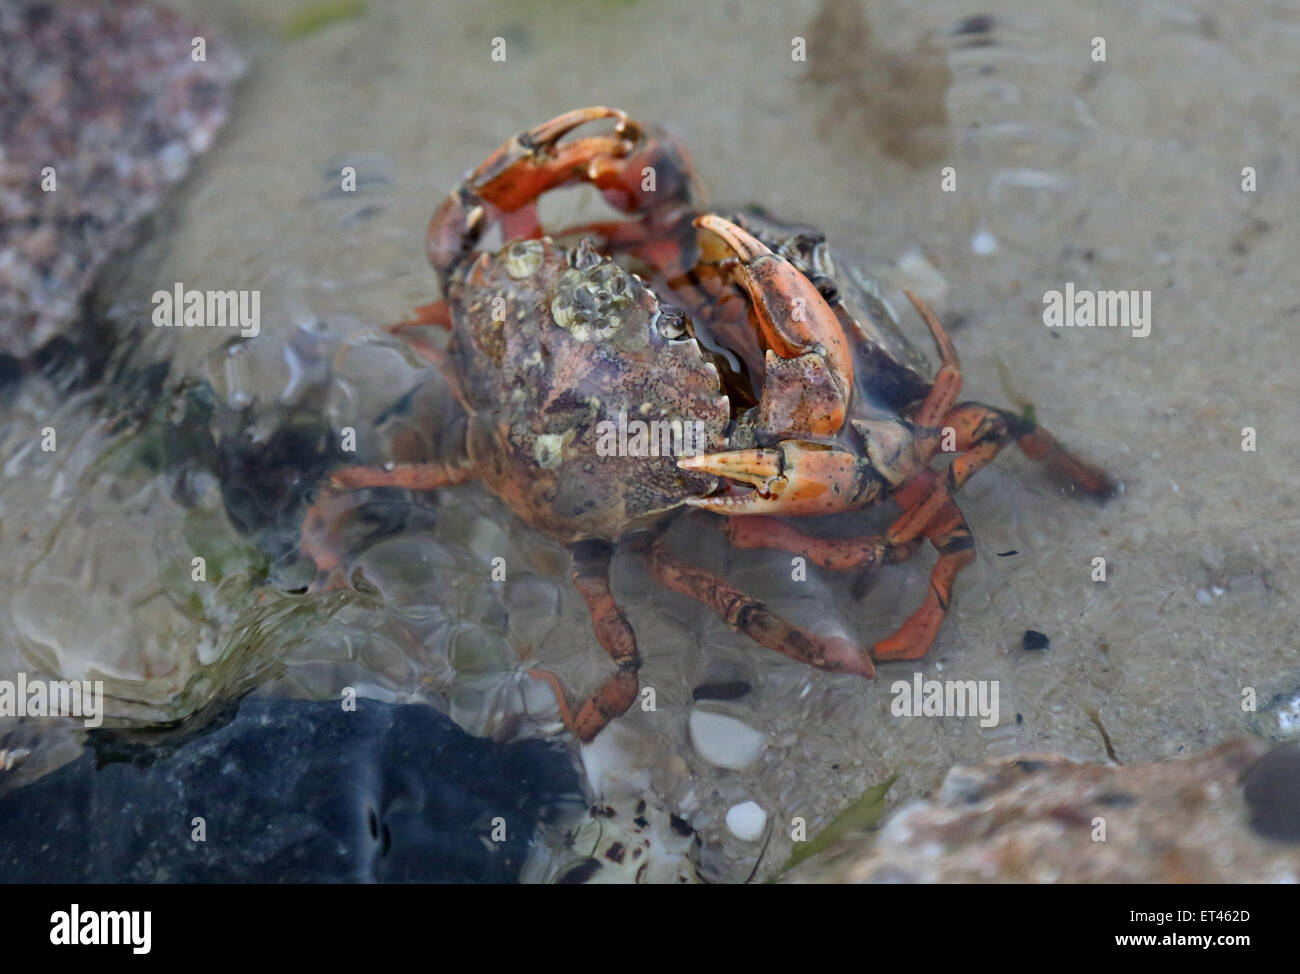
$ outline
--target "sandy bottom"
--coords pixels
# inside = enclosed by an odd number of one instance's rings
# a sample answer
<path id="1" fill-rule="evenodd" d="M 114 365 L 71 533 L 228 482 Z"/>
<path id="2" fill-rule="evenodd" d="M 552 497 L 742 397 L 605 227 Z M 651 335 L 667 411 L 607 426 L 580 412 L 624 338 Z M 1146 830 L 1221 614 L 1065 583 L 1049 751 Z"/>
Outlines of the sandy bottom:
<path id="1" fill-rule="evenodd" d="M 437 295 L 421 244 L 430 212 L 459 177 L 512 133 L 572 107 L 604 102 L 669 129 L 688 146 L 718 208 L 754 203 L 825 230 L 838 254 L 878 274 L 901 311 L 897 287 L 917 287 L 951 326 L 971 398 L 1035 410 L 1044 426 L 1123 480 L 1125 492 L 1104 506 L 1069 497 L 1023 456 L 1007 454 L 962 494 L 981 559 L 961 576 L 951 616 L 924 661 L 883 667 L 876 684 L 814 672 L 759 649 L 686 601 L 654 588 L 635 554 L 619 555 L 614 583 L 640 638 L 657 709 L 623 718 L 616 745 L 642 774 L 624 782 L 688 817 L 705 839 L 704 873 L 732 881 L 749 875 L 763 843 L 738 840 L 723 824 L 727 808 L 752 799 L 768 813 L 767 869 L 787 858 L 793 817 L 814 829 L 869 787 L 897 774 L 890 804 L 927 792 L 951 764 L 1027 749 L 1135 764 L 1208 748 L 1244 732 L 1279 738 L 1295 730 L 1285 711 L 1298 694 L 1295 376 L 1300 365 L 1296 153 L 1300 17 L 1281 3 L 1225 12 L 1215 4 L 987 3 L 975 19 L 967 3 L 797 2 L 773 11 L 738 3 L 373 3 L 365 14 L 291 41 L 276 40 L 282 14 L 249 1 L 176 4 L 240 38 L 254 63 L 229 125 L 148 240 L 104 285 L 109 312 L 140 341 L 135 366 L 169 359 L 173 377 L 206 380 L 219 405 L 259 436 L 297 408 L 359 431 L 362 456 L 380 460 L 424 423 L 378 420 L 404 392 L 418 389 L 411 408 L 446 409 L 435 379 L 395 348 L 355 340 Z M 264 575 L 290 588 L 290 563 L 270 564 L 226 523 L 215 480 L 200 477 L 181 493 L 118 431 L 97 399 L 29 387 L 4 415 L 0 589 L 14 594 L 0 611 L 0 668 L 109 677 L 119 719 L 181 717 L 215 694 L 272 676 L 275 691 L 332 696 L 340 679 L 392 699 L 432 699 L 477 733 L 543 733 L 548 694 L 521 672 L 537 658 L 585 691 L 609 670 L 556 548 L 528 533 L 475 486 L 421 501 L 429 517 L 361 557 L 382 599 L 257 596 Z M 790 583 L 788 555 L 727 551 L 713 519 L 700 516 L 675 528 L 676 547 L 796 616 L 831 617 L 866 644 L 889 632 L 923 596 L 932 553 L 870 581 L 812 570 L 806 583 Z M 262 336 L 234 351 L 227 335 L 151 328 L 150 294 L 173 286 L 262 289 Z M 709 766 L 687 738 L 693 688 L 721 678 L 749 683 L 750 694 L 717 707 L 765 734 L 762 756 L 743 772 Z M 1044 327 L 1043 294 L 1066 288 L 1150 291 L 1151 330 Z M 889 684 L 924 678 L 998 681 L 1000 719 L 894 717 Z M 189 581 L 196 550 L 217 564 L 205 586 Z M 60 450 L 40 453 L 33 430 L 58 425 Z M 1048 651 L 1021 649 L 1027 628 L 1050 636 Z M 492 557 L 508 555 L 507 584 L 489 579 Z M 339 192 L 339 170 L 357 169 L 357 192 Z M 903 324 L 919 345 L 925 331 L 909 310 Z"/>

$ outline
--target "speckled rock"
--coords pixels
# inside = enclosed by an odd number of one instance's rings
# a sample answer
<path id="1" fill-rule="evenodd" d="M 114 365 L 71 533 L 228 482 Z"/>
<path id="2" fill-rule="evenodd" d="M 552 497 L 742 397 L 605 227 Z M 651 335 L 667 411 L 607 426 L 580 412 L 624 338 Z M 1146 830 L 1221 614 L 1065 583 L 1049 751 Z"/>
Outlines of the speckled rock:
<path id="1" fill-rule="evenodd" d="M 0 6 L 0 255 L 0 351 L 22 358 L 38 349 L 78 315 L 79 302 L 106 258 L 126 241 L 132 228 L 157 205 L 165 189 L 179 180 L 225 120 L 232 86 L 243 65 L 226 40 L 186 24 L 172 11 L 136 0 L 59 4 L 34 0 L 8 0 Z M 205 60 L 195 60 L 194 39 L 203 38 Z"/>
<path id="2" fill-rule="evenodd" d="M 698 857 L 700 839 L 686 820 L 642 799 L 634 803 L 603 803 L 592 806 L 586 819 L 567 835 L 564 852 L 552 857 L 544 880 L 558 884 L 693 884 L 701 881 L 695 864 Z"/>
<path id="3" fill-rule="evenodd" d="M 1077 762 L 1055 754 L 1024 754 L 951 770 L 934 799 L 909 804 L 893 814 L 878 835 L 859 836 L 791 870 L 785 882 L 940 882 L 1251 883 L 1300 881 L 1300 842 L 1269 837 L 1300 834 L 1300 798 L 1294 785 L 1297 751 L 1292 746 L 1274 748 L 1258 740 L 1238 740 L 1192 758 L 1130 767 Z"/>

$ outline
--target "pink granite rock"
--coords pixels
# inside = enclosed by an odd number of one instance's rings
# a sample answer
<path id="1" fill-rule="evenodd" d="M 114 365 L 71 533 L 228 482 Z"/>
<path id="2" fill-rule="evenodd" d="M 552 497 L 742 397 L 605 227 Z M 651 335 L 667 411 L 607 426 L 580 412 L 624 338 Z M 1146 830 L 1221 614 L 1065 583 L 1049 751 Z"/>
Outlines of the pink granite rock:
<path id="1" fill-rule="evenodd" d="M 103 0 L 85 3 L 8 0 L 0 5 L 0 352 L 24 358 L 79 317 L 79 302 L 106 258 L 129 242 L 132 228 L 161 201 L 164 191 L 183 176 L 195 156 L 205 150 L 226 117 L 232 86 L 244 67 L 228 41 L 190 26 L 169 10 L 138 0 Z M 194 38 L 203 37 L 206 60 L 194 60 Z M 49 176 L 46 167 L 53 167 L 54 191 L 47 191 Z"/>
<path id="2" fill-rule="evenodd" d="M 1240 739 L 1193 758 L 1129 767 L 1079 762 L 1054 754 L 1028 754 L 950 770 L 937 796 L 899 808 L 878 833 L 855 837 L 795 867 L 783 879 L 789 882 L 1014 882 L 1174 883 L 1297 882 L 1300 876 L 1300 749 Z"/>

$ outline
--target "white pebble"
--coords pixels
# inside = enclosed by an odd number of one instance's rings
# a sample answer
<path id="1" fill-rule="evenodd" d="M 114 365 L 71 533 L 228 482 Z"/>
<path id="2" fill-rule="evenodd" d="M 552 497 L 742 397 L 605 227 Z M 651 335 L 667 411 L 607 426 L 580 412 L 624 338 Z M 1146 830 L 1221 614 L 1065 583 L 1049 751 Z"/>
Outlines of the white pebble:
<path id="1" fill-rule="evenodd" d="M 999 245 L 995 236 L 986 230 L 980 230 L 974 234 L 971 242 L 971 246 L 974 253 L 978 255 L 989 255 L 997 252 Z"/>
<path id="2" fill-rule="evenodd" d="M 759 840 L 762 836 L 765 828 L 767 815 L 764 809 L 752 800 L 731 807 L 726 814 L 726 825 L 730 832 L 738 839 L 751 842 Z"/>
<path id="3" fill-rule="evenodd" d="M 693 746 L 703 759 L 717 767 L 741 770 L 753 763 L 762 753 L 765 739 L 763 734 L 736 718 L 695 708 L 689 717 L 689 731 Z"/>

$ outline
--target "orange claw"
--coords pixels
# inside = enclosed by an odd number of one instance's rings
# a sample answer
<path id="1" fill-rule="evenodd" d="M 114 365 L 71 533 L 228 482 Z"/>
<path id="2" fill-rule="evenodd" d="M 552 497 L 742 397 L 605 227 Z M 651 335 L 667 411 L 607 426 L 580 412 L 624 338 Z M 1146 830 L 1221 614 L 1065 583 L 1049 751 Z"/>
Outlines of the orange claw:
<path id="1" fill-rule="evenodd" d="M 640 130 L 623 111 L 601 106 L 596 106 L 568 112 L 512 138 L 484 161 L 467 182 L 468 188 L 481 199 L 508 213 L 533 201 L 545 191 L 586 175 L 602 156 L 622 157 L 628 153 L 640 136 Z M 617 122 L 612 134 L 595 136 L 559 146 L 558 141 L 573 130 L 589 122 L 613 117 Z"/>
<path id="2" fill-rule="evenodd" d="M 784 440 L 775 448 L 740 450 L 678 459 L 679 467 L 750 485 L 753 489 L 744 493 L 730 488 L 726 494 L 689 499 L 685 503 L 726 515 L 817 515 L 849 510 L 868 504 L 881 495 L 884 483 L 869 461 L 848 451 L 812 442 Z"/>
<path id="3" fill-rule="evenodd" d="M 509 214 L 530 207 L 542 193 L 580 179 L 606 178 L 611 159 L 624 160 L 643 136 L 639 127 L 621 110 L 596 106 L 568 112 L 512 138 L 491 154 L 466 181 L 450 194 L 433 216 L 426 235 L 426 252 L 436 271 L 443 276 L 470 251 L 486 227 L 489 206 L 498 214 Z M 559 140 L 572 130 L 589 122 L 608 118 L 617 119 L 613 132 L 558 145 Z"/>
<path id="4" fill-rule="evenodd" d="M 813 284 L 797 268 L 744 229 L 715 214 L 697 217 L 694 224 L 718 236 L 736 255 L 731 271 L 750 296 L 752 313 L 767 350 L 765 375 L 760 404 L 759 423 L 765 431 L 778 435 L 835 435 L 843 426 L 853 385 L 853 365 L 850 349 L 839 320 Z"/>

